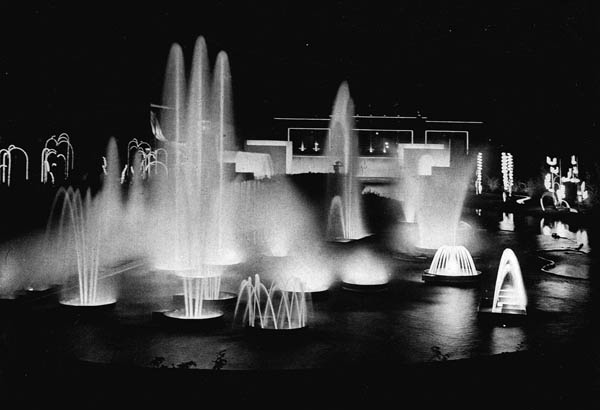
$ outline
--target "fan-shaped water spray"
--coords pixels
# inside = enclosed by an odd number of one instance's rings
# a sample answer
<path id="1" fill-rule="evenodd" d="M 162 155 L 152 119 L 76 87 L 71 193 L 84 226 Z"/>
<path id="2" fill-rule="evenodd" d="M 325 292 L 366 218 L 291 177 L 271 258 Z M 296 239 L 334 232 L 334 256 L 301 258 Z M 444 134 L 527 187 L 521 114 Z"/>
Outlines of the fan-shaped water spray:
<path id="1" fill-rule="evenodd" d="M 285 330 L 301 329 L 307 326 L 307 305 L 303 283 L 295 277 L 286 279 L 287 283 L 282 284 L 275 281 L 268 287 L 261 281 L 259 275 L 255 275 L 254 282 L 250 276 L 241 283 L 234 315 L 246 326 L 264 329 Z M 243 305 L 243 314 L 241 311 Z"/>
<path id="2" fill-rule="evenodd" d="M 423 276 L 423 280 L 427 282 L 436 282 L 455 283 L 472 282 L 479 279 L 481 272 L 476 269 L 472 256 L 464 246 L 448 246 L 446 245 L 439 248 L 436 252 L 432 261 L 429 269 L 425 270 Z"/>

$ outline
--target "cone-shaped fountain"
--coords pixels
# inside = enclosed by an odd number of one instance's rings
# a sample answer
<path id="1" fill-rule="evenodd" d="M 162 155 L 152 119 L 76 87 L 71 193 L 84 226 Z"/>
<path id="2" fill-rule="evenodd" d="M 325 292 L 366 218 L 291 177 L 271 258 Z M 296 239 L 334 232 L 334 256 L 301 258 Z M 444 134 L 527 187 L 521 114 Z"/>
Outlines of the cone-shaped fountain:
<path id="1" fill-rule="evenodd" d="M 491 307 L 483 303 L 478 311 L 483 314 L 508 315 L 527 315 L 527 298 L 526 294 L 519 262 L 515 254 L 511 249 L 508 248 L 503 251 L 499 265 Z"/>
<path id="2" fill-rule="evenodd" d="M 425 270 L 422 276 L 423 281 L 427 282 L 443 284 L 453 284 L 457 285 L 464 284 L 471 284 L 477 282 L 480 278 L 481 272 L 475 269 L 475 265 L 470 253 L 464 246 L 448 246 L 446 245 L 439 248 L 436 252 L 432 261 L 430 268 Z"/>

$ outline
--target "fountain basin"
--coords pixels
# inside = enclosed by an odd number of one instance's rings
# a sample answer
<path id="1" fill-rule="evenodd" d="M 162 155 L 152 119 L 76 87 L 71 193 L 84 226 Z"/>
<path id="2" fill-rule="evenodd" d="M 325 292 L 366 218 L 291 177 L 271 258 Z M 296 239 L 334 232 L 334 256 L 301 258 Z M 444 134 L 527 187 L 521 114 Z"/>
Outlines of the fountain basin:
<path id="1" fill-rule="evenodd" d="M 325 290 L 308 291 L 304 293 L 310 296 L 310 300 L 315 301 L 320 301 L 325 300 L 329 298 L 330 293 L 328 289 L 323 289 Z"/>
<path id="2" fill-rule="evenodd" d="M 388 283 L 364 284 L 359 284 L 347 282 L 342 282 L 342 289 L 349 291 L 360 293 L 373 293 L 386 291 L 389 288 Z"/>
<path id="3" fill-rule="evenodd" d="M 81 316 L 91 318 L 103 318 L 112 315 L 116 305 L 117 301 L 116 299 L 108 298 L 94 304 L 81 305 L 79 298 L 69 299 L 59 300 L 59 305 L 65 314 L 71 316 Z"/>
<path id="4" fill-rule="evenodd" d="M 235 303 L 238 295 L 232 292 L 220 291 L 217 298 L 203 298 L 203 302 L 207 302 L 212 305 L 225 306 L 229 306 Z M 179 293 L 172 296 L 173 303 L 177 306 L 183 306 L 185 303 L 184 293 Z"/>
<path id="5" fill-rule="evenodd" d="M 79 297 L 75 298 L 69 299 L 64 299 L 59 301 L 60 305 L 70 309 L 79 309 L 83 311 L 90 311 L 109 310 L 114 308 L 117 302 L 116 298 L 105 298 L 93 303 L 89 304 L 81 304 Z"/>
<path id="6" fill-rule="evenodd" d="M 422 276 L 422 280 L 427 283 L 439 284 L 460 285 L 466 285 L 475 284 L 479 282 L 481 277 L 481 271 L 477 271 L 473 274 L 457 275 L 451 275 L 435 274 L 430 272 L 430 269 L 425 269 Z"/>
<path id="7" fill-rule="evenodd" d="M 185 309 L 174 309 L 172 310 L 153 312 L 153 319 L 167 326 L 179 329 L 202 329 L 219 327 L 223 325 L 223 312 L 217 311 L 206 313 L 198 317 L 189 317 L 185 315 Z"/>

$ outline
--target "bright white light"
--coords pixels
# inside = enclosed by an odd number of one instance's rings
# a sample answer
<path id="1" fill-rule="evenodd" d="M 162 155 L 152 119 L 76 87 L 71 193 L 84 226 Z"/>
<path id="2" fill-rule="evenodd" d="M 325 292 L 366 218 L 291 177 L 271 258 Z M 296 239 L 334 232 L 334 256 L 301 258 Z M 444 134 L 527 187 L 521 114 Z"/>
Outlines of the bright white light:
<path id="1" fill-rule="evenodd" d="M 51 174 L 50 177 L 53 183 L 56 176 L 51 172 L 52 167 L 58 164 L 55 162 L 50 162 L 50 156 L 54 154 L 55 160 L 62 159 L 64 167 L 64 177 L 66 180 L 69 176 L 69 172 L 74 168 L 74 150 L 67 133 L 62 133 L 57 136 L 55 134 L 46 140 L 41 153 L 41 175 L 42 183 L 46 183 L 48 180 L 48 174 Z"/>
<path id="2" fill-rule="evenodd" d="M 499 229 L 505 231 L 514 231 L 515 227 L 514 222 L 514 214 L 512 213 L 504 213 L 503 211 L 503 219 L 499 224 Z"/>
<path id="3" fill-rule="evenodd" d="M 342 267 L 342 279 L 345 283 L 360 285 L 379 285 L 388 283 L 389 277 L 387 267 L 382 263 L 381 258 L 376 257 L 371 251 L 365 249 L 361 249 L 349 256 Z"/>
<path id="4" fill-rule="evenodd" d="M 512 196 L 512 190 L 514 183 L 514 174 L 513 169 L 514 171 L 513 157 L 511 153 L 501 152 L 501 169 L 503 177 L 503 187 L 504 191 L 508 196 Z"/>
<path id="5" fill-rule="evenodd" d="M 492 307 L 492 311 L 496 313 L 500 313 L 506 310 L 526 311 L 527 299 L 523 282 L 520 266 L 515 254 L 511 249 L 508 248 L 503 251 L 498 270 Z"/>
<path id="6" fill-rule="evenodd" d="M 444 245 L 437 250 L 430 266 L 428 274 L 448 276 L 470 276 L 479 274 L 475 267 L 474 262 L 468 250 L 463 246 L 450 246 Z"/>
<path id="7" fill-rule="evenodd" d="M 544 183 L 545 188 L 549 191 L 552 192 L 553 190 L 552 175 L 551 173 L 547 173 L 545 176 Z"/>
<path id="8" fill-rule="evenodd" d="M 28 155 L 25 150 L 12 144 L 8 148 L 4 149 L 0 149 L 0 163 L 1 177 L 0 181 L 10 186 L 11 179 L 12 165 L 12 151 L 16 151 L 20 152 L 24 155 L 25 161 L 25 179 L 28 180 L 29 172 L 29 159 Z"/>
<path id="9" fill-rule="evenodd" d="M 482 175 L 483 159 L 483 155 L 480 151 L 477 155 L 476 179 L 475 184 L 475 190 L 477 195 L 480 195 L 482 192 Z"/>
<path id="10" fill-rule="evenodd" d="M 236 318 L 240 312 L 240 307 L 245 304 L 241 322 L 248 326 L 266 329 L 296 329 L 305 327 L 307 318 L 307 305 L 303 285 L 297 278 L 290 278 L 284 286 L 274 281 L 268 289 L 261 281 L 259 275 L 255 275 L 253 282 L 251 276 L 241 282 L 234 314 Z"/>

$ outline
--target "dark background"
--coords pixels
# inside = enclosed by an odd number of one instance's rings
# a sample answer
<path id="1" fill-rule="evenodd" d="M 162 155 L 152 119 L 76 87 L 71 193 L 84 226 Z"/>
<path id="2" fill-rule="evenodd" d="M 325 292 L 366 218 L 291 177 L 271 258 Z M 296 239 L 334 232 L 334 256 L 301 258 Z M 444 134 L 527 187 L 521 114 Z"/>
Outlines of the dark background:
<path id="1" fill-rule="evenodd" d="M 497 147 L 536 156 L 589 153 L 598 130 L 599 94 L 600 84 L 598 14 L 593 2 L 476 2 L 454 1 L 447 4 L 427 2 L 249 2 L 203 1 L 184 8 L 167 2 L 157 5 L 95 5 L 66 6 L 46 1 L 39 6 L 2 7 L 3 22 L 0 26 L 0 146 L 38 144 L 54 133 L 69 132 L 75 145 L 103 150 L 110 135 L 120 139 L 149 138 L 148 104 L 159 103 L 167 55 L 172 42 L 180 42 L 189 63 L 196 36 L 205 35 L 212 64 L 219 50 L 225 50 L 230 58 L 238 133 L 245 138 L 285 138 L 273 133 L 273 116 L 329 116 L 338 85 L 347 79 L 359 114 L 414 115 L 418 109 L 432 119 L 485 121 L 488 134 Z"/>

